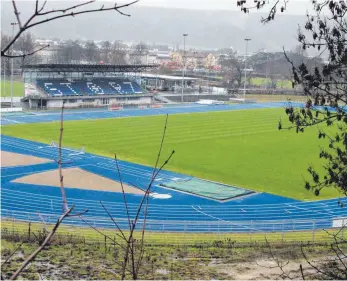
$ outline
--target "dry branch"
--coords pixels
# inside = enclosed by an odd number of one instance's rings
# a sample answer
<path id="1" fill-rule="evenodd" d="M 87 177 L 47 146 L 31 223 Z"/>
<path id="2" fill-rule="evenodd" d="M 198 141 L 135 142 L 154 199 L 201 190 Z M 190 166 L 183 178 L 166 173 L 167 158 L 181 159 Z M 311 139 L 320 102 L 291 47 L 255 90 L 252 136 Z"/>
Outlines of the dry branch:
<path id="1" fill-rule="evenodd" d="M 63 177 L 62 168 L 62 144 L 64 125 L 64 108 L 65 100 L 62 105 L 61 114 L 60 131 L 59 142 L 58 161 L 59 176 L 61 188 L 62 197 L 63 205 L 63 213 L 58 219 L 55 225 L 51 231 L 47 235 L 43 242 L 22 264 L 11 277 L 10 280 L 15 280 L 19 275 L 35 258 L 44 248 L 49 243 L 61 224 L 65 218 L 69 217 L 78 216 L 80 217 L 88 211 L 88 210 L 83 211 L 78 213 L 72 214 L 71 213 L 75 206 L 68 208 L 68 204 L 65 192 Z M 46 230 L 46 224 L 42 216 L 38 213 L 39 216 L 43 222 Z M 14 254 L 17 251 L 15 250 Z"/>
<path id="2" fill-rule="evenodd" d="M 123 262 L 121 272 L 121 279 L 124 280 L 128 271 L 130 273 L 133 280 L 137 279 L 144 253 L 144 243 L 146 224 L 148 212 L 149 197 L 153 183 L 161 171 L 168 163 L 175 152 L 173 150 L 168 157 L 160 167 L 158 167 L 166 134 L 168 120 L 168 116 L 167 114 L 158 153 L 149 184 L 146 188 L 133 218 L 131 217 L 125 191 L 123 185 L 120 168 L 118 162 L 117 154 L 115 154 L 115 160 L 118 177 L 122 188 L 123 200 L 125 206 L 127 219 L 129 227 L 129 234 L 126 236 L 125 232 L 120 227 L 113 216 L 107 209 L 105 205 L 101 202 L 100 203 L 103 208 L 114 224 L 120 234 L 117 233 L 117 237 L 121 238 L 126 245 L 123 245 L 116 242 L 115 239 L 109 236 L 105 233 L 97 228 L 80 216 L 81 220 L 94 230 L 103 236 L 121 247 L 124 251 Z M 141 237 L 139 241 L 134 238 L 134 234 L 144 205 L 145 205 L 144 215 L 142 221 Z M 139 245 L 138 251 L 137 249 L 137 245 Z M 130 269 L 127 268 L 129 264 Z"/>
<path id="3" fill-rule="evenodd" d="M 10 260 L 13 256 L 21 247 L 24 243 L 26 241 L 24 241 L 15 249 L 14 250 L 6 259 L 1 265 L 1 267 Z"/>
<path id="4" fill-rule="evenodd" d="M 121 15 L 130 17 L 130 15 L 122 12 L 121 10 L 124 8 L 133 5 L 140 0 L 136 0 L 122 5 L 117 5 L 117 3 L 109 7 L 101 6 L 101 8 L 91 9 L 87 9 L 79 11 L 76 11 L 78 8 L 87 6 L 95 2 L 94 0 L 81 3 L 64 9 L 60 9 L 48 11 L 43 11 L 46 5 L 47 0 L 43 4 L 39 9 L 39 0 L 36 0 L 34 13 L 30 17 L 23 25 L 20 16 L 20 12 L 19 12 L 16 4 L 16 0 L 12 0 L 13 7 L 19 28 L 17 32 L 7 45 L 1 51 L 1 57 L 15 58 L 16 57 L 24 57 L 32 55 L 41 50 L 49 46 L 47 46 L 31 53 L 15 56 L 8 54 L 8 52 L 23 32 L 35 26 L 47 23 L 48 22 L 68 17 L 74 17 L 79 15 L 92 13 L 97 12 L 111 11 L 113 10 L 117 12 Z M 57 13 L 60 15 L 55 15 L 45 19 L 32 22 L 33 20 L 42 16 L 55 14 Z"/>
<path id="5" fill-rule="evenodd" d="M 16 271 L 10 278 L 9 280 L 15 280 L 18 276 L 30 263 L 30 262 L 34 260 L 37 255 L 38 254 L 39 254 L 50 241 L 53 236 L 56 232 L 63 220 L 70 214 L 74 207 L 73 205 L 72 207 L 62 214 L 57 221 L 55 225 L 51 231 L 46 237 L 42 244 L 28 257 Z"/>
<path id="6" fill-rule="evenodd" d="M 40 51 L 50 47 L 49 43 L 48 45 L 46 45 L 32 52 L 24 54 L 18 55 L 9 55 L 5 54 L 1 56 L 3 57 L 12 58 L 23 58 L 23 59 L 28 56 L 34 55 L 36 53 L 40 52 Z"/>
<path id="7" fill-rule="evenodd" d="M 65 211 L 68 210 L 68 205 L 65 191 L 63 179 L 62 166 L 62 147 L 63 129 L 64 131 L 63 122 L 63 118 L 65 101 L 64 99 L 62 106 L 61 112 L 60 131 L 59 139 L 58 164 L 59 176 L 61 192 L 62 196 L 63 206 L 63 212 L 67 212 Z"/>

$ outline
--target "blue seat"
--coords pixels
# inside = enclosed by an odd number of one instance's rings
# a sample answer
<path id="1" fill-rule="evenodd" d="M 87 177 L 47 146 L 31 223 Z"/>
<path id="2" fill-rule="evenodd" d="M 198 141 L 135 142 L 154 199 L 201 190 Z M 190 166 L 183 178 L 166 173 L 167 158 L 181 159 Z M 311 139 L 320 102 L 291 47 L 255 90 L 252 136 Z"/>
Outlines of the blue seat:
<path id="1" fill-rule="evenodd" d="M 79 80 L 69 81 L 66 79 L 39 79 L 35 82 L 39 88 L 48 94 L 52 96 L 67 96 L 86 95 L 95 96 L 99 95 L 132 94 L 139 94 L 144 93 L 142 89 L 137 83 L 126 78 L 95 78 L 89 81 L 83 80 Z"/>

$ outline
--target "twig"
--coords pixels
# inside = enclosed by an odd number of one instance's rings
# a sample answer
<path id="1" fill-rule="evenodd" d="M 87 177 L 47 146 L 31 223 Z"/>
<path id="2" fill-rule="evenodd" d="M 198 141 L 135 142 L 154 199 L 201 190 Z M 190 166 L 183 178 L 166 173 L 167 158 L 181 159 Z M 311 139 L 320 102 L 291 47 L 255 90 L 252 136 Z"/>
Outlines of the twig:
<path id="1" fill-rule="evenodd" d="M 116 241 L 115 239 L 111 237 L 99 230 L 87 221 L 81 216 L 79 216 L 80 219 L 91 228 L 100 234 L 114 243 L 119 246 L 123 248 L 124 248 L 124 246 Z"/>
<path id="2" fill-rule="evenodd" d="M 300 264 L 300 269 L 301 275 L 303 280 L 305 280 L 305 276 L 304 276 L 302 264 Z"/>
<path id="3" fill-rule="evenodd" d="M 68 217 L 78 217 L 82 215 L 83 215 L 88 212 L 88 209 L 87 209 L 83 211 L 78 213 L 69 214 Z"/>
<path id="4" fill-rule="evenodd" d="M 19 26 L 19 29 L 22 29 L 22 26 L 21 21 L 19 15 L 20 13 L 18 11 L 15 0 L 12 0 L 13 7 L 14 9 L 14 13 L 17 19 L 17 22 Z"/>
<path id="5" fill-rule="evenodd" d="M 156 162 L 153 170 L 152 177 L 153 179 L 156 170 L 157 168 L 161 153 L 165 137 L 166 133 L 167 126 L 168 120 L 168 113 L 166 116 L 164 128 L 161 141 L 158 153 L 156 160 Z"/>
<path id="6" fill-rule="evenodd" d="M 117 155 L 115 152 L 115 156 L 116 166 L 117 170 L 119 179 L 121 185 L 123 198 L 126 210 L 126 212 L 128 220 L 129 230 L 131 230 L 131 225 L 129 211 L 128 205 L 125 192 L 124 189 L 123 183 L 122 179 L 118 162 Z"/>
<path id="7" fill-rule="evenodd" d="M 86 2 L 76 5 L 72 6 L 68 8 L 64 9 L 53 10 L 41 13 L 42 12 L 38 12 L 37 15 L 39 16 L 48 15 L 46 14 L 56 13 L 60 12 L 65 13 L 70 10 L 83 6 L 90 4 L 95 2 L 95 0 L 91 0 L 91 1 Z M 42 10 L 42 9 L 43 8 L 39 9 Z"/>
<path id="8" fill-rule="evenodd" d="M 66 195 L 63 181 L 62 164 L 62 142 L 64 126 L 63 127 L 64 107 L 66 101 L 64 99 L 61 110 L 60 130 L 59 142 L 58 159 L 58 163 L 59 175 L 61 192 L 62 196 L 63 206 L 63 210 L 65 213 L 68 208 L 68 205 Z"/>
<path id="9" fill-rule="evenodd" d="M 84 14 L 98 12 L 108 11 L 115 10 L 120 14 L 124 16 L 130 16 L 130 15 L 122 12 L 121 9 L 132 5 L 138 2 L 140 0 L 136 0 L 126 4 L 120 5 L 114 4 L 114 6 L 106 8 L 103 6 L 97 9 L 90 9 L 74 12 L 75 9 L 92 3 L 95 1 L 88 1 L 65 9 L 48 11 L 46 12 L 42 12 L 48 0 L 46 0 L 43 5 L 39 9 L 39 2 L 40 1 L 36 0 L 35 7 L 35 11 L 23 25 L 20 19 L 18 10 L 16 6 L 16 0 L 12 0 L 15 15 L 20 26 L 19 30 L 1 52 L 1 57 L 10 57 L 7 53 L 11 47 L 17 40 L 23 32 L 37 25 L 39 25 L 55 20 L 67 17 L 73 17 Z M 37 17 L 58 12 L 62 12 L 62 15 L 53 16 L 49 18 L 32 23 L 31 22 Z M 70 10 L 72 12 L 65 13 Z"/>
<path id="10" fill-rule="evenodd" d="M 334 274 L 330 274 L 323 271 L 318 268 L 317 266 L 313 265 L 313 263 L 309 261 L 301 245 L 300 249 L 301 247 L 301 252 L 303 256 L 306 261 L 312 268 L 316 270 L 316 272 L 321 273 L 321 274 L 326 276 L 335 280 L 340 279 Z"/>
<path id="11" fill-rule="evenodd" d="M 2 266 L 9 261 L 12 257 L 21 247 L 24 243 L 24 241 L 11 253 L 1 265 Z"/>
<path id="12" fill-rule="evenodd" d="M 40 51 L 50 47 L 49 43 L 48 45 L 46 45 L 30 53 L 28 53 L 20 55 L 9 55 L 5 54 L 1 56 L 3 57 L 12 58 L 23 58 L 23 59 L 28 56 L 34 55 L 34 54 L 39 52 Z"/>
<path id="13" fill-rule="evenodd" d="M 39 247 L 28 257 L 16 271 L 10 278 L 9 280 L 15 280 L 18 276 L 26 267 L 31 261 L 35 259 L 35 258 L 43 249 L 50 241 L 53 236 L 62 222 L 69 214 L 73 209 L 74 207 L 73 205 L 72 207 L 63 213 L 57 221 L 57 222 L 51 232 L 47 235 L 45 239 Z"/>
<path id="14" fill-rule="evenodd" d="M 44 230 L 48 232 L 47 228 L 46 223 L 43 217 L 40 213 L 39 211 L 38 214 L 38 215 L 42 222 L 43 222 L 44 226 Z"/>
<path id="15" fill-rule="evenodd" d="M 113 222 L 117 228 L 118 230 L 121 234 L 120 236 L 117 232 L 116 235 L 120 237 L 126 241 L 127 241 L 127 239 L 123 232 L 117 223 L 107 209 L 101 201 L 100 202 L 100 203 L 105 211 Z"/>

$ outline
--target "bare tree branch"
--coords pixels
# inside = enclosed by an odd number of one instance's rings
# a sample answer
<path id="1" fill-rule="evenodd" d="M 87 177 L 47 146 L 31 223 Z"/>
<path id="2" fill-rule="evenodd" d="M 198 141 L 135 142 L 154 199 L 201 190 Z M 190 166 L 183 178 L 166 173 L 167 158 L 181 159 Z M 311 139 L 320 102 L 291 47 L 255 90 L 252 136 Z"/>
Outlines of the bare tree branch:
<path id="1" fill-rule="evenodd" d="M 42 12 L 38 12 L 37 15 L 40 16 L 41 16 L 53 13 L 58 13 L 60 12 L 65 13 L 70 10 L 72 10 L 76 8 L 90 4 L 95 2 L 95 0 L 91 0 L 91 1 L 86 2 L 76 5 L 72 6 L 68 8 L 64 9 L 53 10 L 41 13 Z M 42 8 L 41 9 L 42 11 Z"/>
<path id="2" fill-rule="evenodd" d="M 81 216 L 79 216 L 80 219 L 91 228 L 103 236 L 111 241 L 118 246 L 119 246 L 124 249 L 125 248 L 124 245 L 121 244 L 116 241 L 115 239 L 104 233 L 90 223 Z"/>
<path id="3" fill-rule="evenodd" d="M 28 53 L 20 55 L 9 55 L 5 54 L 1 57 L 14 58 L 23 58 L 23 59 L 28 56 L 34 55 L 36 53 L 40 52 L 40 51 L 50 47 L 49 43 L 48 45 L 46 45 L 30 53 Z"/>
<path id="4" fill-rule="evenodd" d="M 38 214 L 38 215 L 41 220 L 42 221 L 44 226 L 44 230 L 48 232 L 46 223 L 44 219 L 40 213 L 39 211 Z"/>
<path id="5" fill-rule="evenodd" d="M 14 13 L 17 19 L 17 22 L 19 26 L 19 29 L 22 29 L 22 24 L 20 19 L 20 15 L 19 17 L 20 13 L 18 11 L 15 0 L 12 0 L 13 7 L 14 9 Z"/>
<path id="6" fill-rule="evenodd" d="M 121 234 L 120 236 L 118 233 L 115 234 L 126 241 L 127 239 L 123 232 L 115 220 L 104 205 L 100 200 L 100 203 L 105 211 L 113 222 L 117 228 L 118 230 Z"/>
<path id="7" fill-rule="evenodd" d="M 87 6 L 95 1 L 89 1 L 76 5 L 70 7 L 65 9 L 55 10 L 44 12 L 43 11 L 47 2 L 47 0 L 42 5 L 39 9 L 39 2 L 40 1 L 36 0 L 35 7 L 35 11 L 29 18 L 23 26 L 20 19 L 20 14 L 17 8 L 15 0 L 12 0 L 15 15 L 16 15 L 18 23 L 20 26 L 19 30 L 5 47 L 1 51 L 1 58 L 6 56 L 11 58 L 7 53 L 11 47 L 17 40 L 23 32 L 35 26 L 59 19 L 67 17 L 74 17 L 79 15 L 97 12 L 101 12 L 115 10 L 120 14 L 124 16 L 129 16 L 131 15 L 122 12 L 121 9 L 132 5 L 138 2 L 139 0 L 132 1 L 126 4 L 120 5 L 115 4 L 111 7 L 107 7 L 101 6 L 101 8 L 93 9 L 88 9 L 80 11 L 75 11 L 75 9 L 83 6 Z M 60 13 L 58 12 L 64 13 L 61 15 L 53 16 L 49 18 L 32 23 L 31 22 L 36 18 L 47 14 Z"/>
<path id="8" fill-rule="evenodd" d="M 158 165 L 160 158 L 166 133 L 168 118 L 168 114 L 166 117 L 163 134 L 162 136 L 158 154 L 156 160 L 151 179 L 147 187 L 136 211 L 135 218 L 131 218 L 121 175 L 117 155 L 115 154 L 116 167 L 119 179 L 121 185 L 128 223 L 129 225 L 129 234 L 127 237 L 124 232 L 102 202 L 99 202 L 116 227 L 120 234 L 116 234 L 125 242 L 125 246 L 118 243 L 111 237 L 110 237 L 102 231 L 98 229 L 83 218 L 79 217 L 89 226 L 104 237 L 121 246 L 124 251 L 124 257 L 122 266 L 121 279 L 124 280 L 126 276 L 126 272 L 130 272 L 134 280 L 138 279 L 138 274 L 144 254 L 144 241 L 146 224 L 148 212 L 148 201 L 153 183 L 160 172 L 168 163 L 175 152 L 174 150 L 158 169 Z M 134 233 L 139 220 L 143 205 L 145 203 L 145 207 L 142 225 L 139 253 L 137 253 L 137 241 L 134 237 Z M 127 269 L 130 261 L 131 270 Z"/>
<path id="9" fill-rule="evenodd" d="M 300 269 L 301 275 L 303 280 L 305 280 L 305 276 L 304 276 L 302 264 L 300 264 Z"/>
<path id="10" fill-rule="evenodd" d="M 66 101 L 64 100 L 62 105 L 61 112 L 60 131 L 59 141 L 58 160 L 58 166 L 60 183 L 61 193 L 62 194 L 63 210 L 65 213 L 68 208 L 68 205 L 66 195 L 63 181 L 62 166 L 62 147 L 63 129 L 64 131 L 63 122 L 64 106 Z"/>
<path id="11" fill-rule="evenodd" d="M 123 198 L 126 210 L 126 212 L 128 220 L 129 230 L 131 230 L 131 225 L 129 211 L 128 205 L 125 192 L 124 189 L 123 183 L 120 172 L 117 156 L 116 152 L 115 154 L 115 158 L 117 171 L 119 179 L 121 185 Z"/>
<path id="12" fill-rule="evenodd" d="M 83 211 L 78 213 L 70 214 L 69 213 L 68 217 L 78 217 L 83 215 L 88 212 L 88 209 L 87 209 Z"/>
<path id="13" fill-rule="evenodd" d="M 1 267 L 10 260 L 15 253 L 19 250 L 24 243 L 26 241 L 24 241 L 15 249 L 14 250 L 6 259 L 1 265 Z"/>
<path id="14" fill-rule="evenodd" d="M 47 0 L 45 0 L 45 1 L 41 7 L 38 11 L 39 12 L 41 12 L 44 8 L 47 2 Z"/>
<path id="15" fill-rule="evenodd" d="M 56 223 L 51 232 L 47 235 L 45 239 L 39 247 L 28 257 L 16 271 L 10 278 L 9 280 L 15 280 L 18 276 L 26 267 L 30 262 L 34 260 L 37 255 L 38 254 L 42 251 L 44 247 L 48 244 L 60 225 L 65 218 L 70 214 L 74 207 L 73 205 L 72 207 L 64 212 L 58 219 Z"/>

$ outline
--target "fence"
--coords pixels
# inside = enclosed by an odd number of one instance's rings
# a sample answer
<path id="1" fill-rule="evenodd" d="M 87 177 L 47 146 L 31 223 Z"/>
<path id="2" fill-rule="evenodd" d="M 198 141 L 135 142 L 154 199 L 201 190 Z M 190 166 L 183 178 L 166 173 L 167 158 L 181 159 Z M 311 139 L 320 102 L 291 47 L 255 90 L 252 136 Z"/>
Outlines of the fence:
<path id="1" fill-rule="evenodd" d="M 180 221 L 146 220 L 146 234 L 145 239 L 146 243 L 155 244 L 174 244 L 191 245 L 205 243 L 213 243 L 216 241 L 223 241 L 239 243 L 263 243 L 266 241 L 285 243 L 289 242 L 300 243 L 327 243 L 333 240 L 333 234 L 338 233 L 339 237 L 344 238 L 344 226 L 346 226 L 347 219 L 337 218 L 338 219 L 306 220 L 260 221 L 242 221 L 232 222 L 210 221 Z M 2 210 L 2 231 L 14 235 L 30 235 L 30 231 L 37 231 L 41 230 L 46 226 L 51 226 L 57 221 L 57 214 L 43 214 Z M 78 237 L 88 242 L 102 242 L 105 238 L 96 232 L 77 217 L 74 217 L 66 219 L 58 232 L 59 234 L 74 237 Z M 94 217 L 84 216 L 85 220 L 96 228 L 108 234 L 109 236 L 114 237 L 117 230 L 113 222 L 107 217 Z M 121 228 L 127 229 L 127 219 L 115 219 Z M 143 221 L 140 220 L 137 226 L 140 235 Z M 323 225 L 327 226 L 326 230 L 322 229 Z"/>

